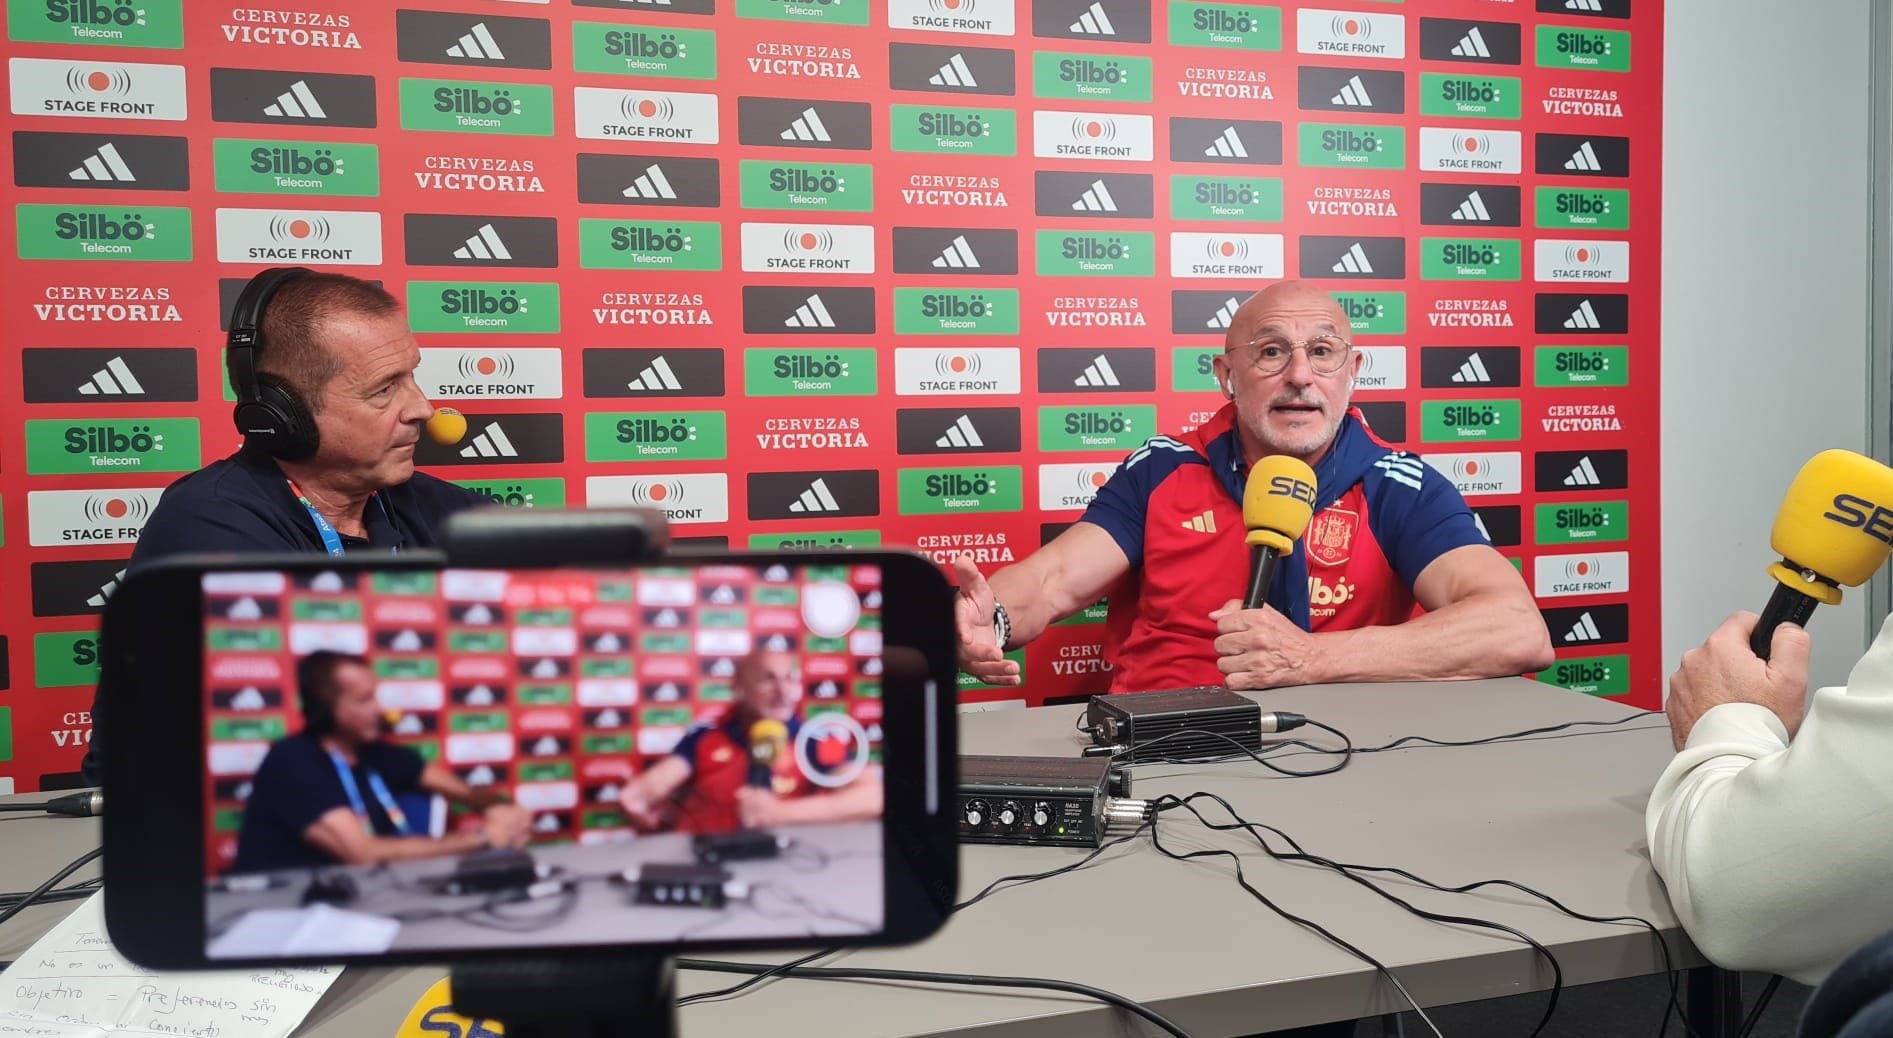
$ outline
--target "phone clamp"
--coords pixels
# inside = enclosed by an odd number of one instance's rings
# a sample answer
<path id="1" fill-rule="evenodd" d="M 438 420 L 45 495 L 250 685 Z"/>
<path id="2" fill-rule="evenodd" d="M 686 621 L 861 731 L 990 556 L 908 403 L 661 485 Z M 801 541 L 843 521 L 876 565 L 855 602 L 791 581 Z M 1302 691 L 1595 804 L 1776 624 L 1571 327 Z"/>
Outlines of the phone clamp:
<path id="1" fill-rule="evenodd" d="M 674 959 L 668 955 L 592 955 L 582 960 L 508 959 L 456 964 L 450 969 L 450 988 L 454 1012 L 474 1019 L 487 1018 L 503 1023 L 508 1038 L 677 1038 Z"/>

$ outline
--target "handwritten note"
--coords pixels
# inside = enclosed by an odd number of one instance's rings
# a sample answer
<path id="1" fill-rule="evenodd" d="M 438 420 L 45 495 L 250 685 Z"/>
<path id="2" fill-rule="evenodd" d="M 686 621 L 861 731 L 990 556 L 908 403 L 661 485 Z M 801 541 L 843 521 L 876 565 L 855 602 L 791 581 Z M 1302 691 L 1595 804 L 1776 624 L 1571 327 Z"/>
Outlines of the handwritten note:
<path id="1" fill-rule="evenodd" d="M 341 972 L 340 967 L 262 968 L 208 972 L 162 973 L 138 967 L 121 957 L 112 946 L 104 924 L 102 894 L 95 894 L 0 973 L 0 1038 L 145 1038 L 156 1035 L 202 1038 L 287 1038 Z"/>

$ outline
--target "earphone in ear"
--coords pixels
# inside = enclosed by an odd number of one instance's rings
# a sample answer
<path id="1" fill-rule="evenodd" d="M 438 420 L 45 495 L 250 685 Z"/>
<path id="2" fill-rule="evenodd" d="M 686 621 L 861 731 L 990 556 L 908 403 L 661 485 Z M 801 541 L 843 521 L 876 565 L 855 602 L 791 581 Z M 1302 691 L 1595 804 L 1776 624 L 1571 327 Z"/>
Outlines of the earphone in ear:
<path id="1" fill-rule="evenodd" d="M 1231 385 L 1228 380 L 1218 378 L 1218 384 L 1221 390 L 1226 397 L 1233 399 L 1234 394 Z"/>

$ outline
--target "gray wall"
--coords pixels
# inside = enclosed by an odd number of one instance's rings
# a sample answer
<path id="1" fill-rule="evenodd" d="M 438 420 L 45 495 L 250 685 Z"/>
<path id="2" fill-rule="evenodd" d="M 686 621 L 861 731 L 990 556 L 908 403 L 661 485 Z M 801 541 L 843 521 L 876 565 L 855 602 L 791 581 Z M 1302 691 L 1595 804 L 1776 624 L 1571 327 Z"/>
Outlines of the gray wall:
<path id="1" fill-rule="evenodd" d="M 1786 484 L 1810 454 L 1835 446 L 1883 456 L 1868 443 L 1868 344 L 1871 156 L 1869 6 L 1887 0 L 1671 0 L 1666 4 L 1662 336 L 1662 605 L 1665 672 L 1736 608 L 1759 611 L 1767 596 L 1768 530 Z M 1868 596 L 1863 588 L 1809 622 L 1816 641 L 1811 685 L 1839 684 L 1868 641 Z"/>

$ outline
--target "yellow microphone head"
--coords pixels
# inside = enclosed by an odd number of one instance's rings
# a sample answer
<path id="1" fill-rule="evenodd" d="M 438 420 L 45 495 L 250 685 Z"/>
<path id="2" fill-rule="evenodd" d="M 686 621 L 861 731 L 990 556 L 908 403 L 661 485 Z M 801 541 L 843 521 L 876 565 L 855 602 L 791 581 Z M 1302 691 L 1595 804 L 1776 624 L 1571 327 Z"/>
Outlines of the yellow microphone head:
<path id="1" fill-rule="evenodd" d="M 1291 457 L 1275 454 L 1259 461 L 1251 470 L 1244 492 L 1243 515 L 1248 545 L 1273 548 L 1282 554 L 1291 551 L 1293 542 L 1301 536 L 1310 521 L 1315 499 L 1316 486 L 1314 473 L 1308 465 Z"/>
<path id="2" fill-rule="evenodd" d="M 1859 586 L 1884 564 L 1893 548 L 1893 468 L 1851 451 L 1837 449 L 1820 452 L 1803 465 L 1785 495 L 1771 532 L 1771 545 L 1784 561 L 1771 565 L 1769 571 L 1778 581 L 1826 604 L 1837 604 L 1842 598 L 1838 586 Z M 1808 572 L 1825 580 L 1811 579 Z"/>
<path id="3" fill-rule="evenodd" d="M 786 749 L 788 740 L 788 728 L 782 721 L 765 718 L 754 721 L 748 729 L 749 743 L 752 759 L 761 763 L 771 763 Z"/>
<path id="4" fill-rule="evenodd" d="M 438 408 L 425 424 L 426 433 L 433 442 L 445 446 L 456 444 L 466 435 L 468 424 L 466 418 L 459 412 L 451 408 Z"/>

